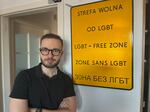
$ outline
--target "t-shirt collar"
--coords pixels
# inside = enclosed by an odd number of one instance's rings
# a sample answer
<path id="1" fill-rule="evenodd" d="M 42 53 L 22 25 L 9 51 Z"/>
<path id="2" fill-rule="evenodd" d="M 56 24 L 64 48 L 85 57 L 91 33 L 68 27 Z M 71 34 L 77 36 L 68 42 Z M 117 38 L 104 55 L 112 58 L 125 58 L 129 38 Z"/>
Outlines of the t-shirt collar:
<path id="1" fill-rule="evenodd" d="M 36 74 L 39 75 L 37 76 L 41 78 L 45 76 L 44 75 L 42 71 L 41 64 L 42 66 L 42 63 L 38 63 L 40 64 L 37 66 Z M 60 70 L 58 66 L 57 67 L 57 76 L 59 74 Z"/>

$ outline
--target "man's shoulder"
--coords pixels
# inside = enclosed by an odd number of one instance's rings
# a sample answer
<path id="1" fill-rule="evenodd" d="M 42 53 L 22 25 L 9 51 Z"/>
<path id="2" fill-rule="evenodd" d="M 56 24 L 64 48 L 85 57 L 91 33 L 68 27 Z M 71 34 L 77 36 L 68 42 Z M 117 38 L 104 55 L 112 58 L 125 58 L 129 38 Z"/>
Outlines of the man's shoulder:
<path id="1" fill-rule="evenodd" d="M 28 75 L 39 73 L 40 69 L 40 66 L 39 68 L 40 65 L 36 65 L 38 66 L 35 66 L 31 68 L 20 71 L 21 72 L 17 75 L 25 75 L 30 76 Z"/>
<path id="2" fill-rule="evenodd" d="M 40 65 L 37 65 L 33 67 L 25 70 L 27 72 L 35 72 L 39 70 L 40 70 Z"/>
<path id="3" fill-rule="evenodd" d="M 69 73 L 67 73 L 59 69 L 58 72 L 59 76 L 60 74 L 62 78 L 63 77 L 65 79 L 71 79 L 71 75 L 70 77 Z"/>

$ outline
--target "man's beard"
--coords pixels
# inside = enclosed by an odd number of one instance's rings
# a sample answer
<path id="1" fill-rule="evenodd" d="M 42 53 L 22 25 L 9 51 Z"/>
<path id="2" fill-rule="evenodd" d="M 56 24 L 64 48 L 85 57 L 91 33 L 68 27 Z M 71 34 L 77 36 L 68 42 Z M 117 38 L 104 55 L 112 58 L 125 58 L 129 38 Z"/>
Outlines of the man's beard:
<path id="1" fill-rule="evenodd" d="M 41 58 L 41 61 L 42 65 L 46 67 L 47 68 L 53 68 L 57 67 L 58 63 L 59 65 L 60 60 L 59 59 L 56 63 L 52 64 L 48 64 L 44 63 L 44 62 Z"/>

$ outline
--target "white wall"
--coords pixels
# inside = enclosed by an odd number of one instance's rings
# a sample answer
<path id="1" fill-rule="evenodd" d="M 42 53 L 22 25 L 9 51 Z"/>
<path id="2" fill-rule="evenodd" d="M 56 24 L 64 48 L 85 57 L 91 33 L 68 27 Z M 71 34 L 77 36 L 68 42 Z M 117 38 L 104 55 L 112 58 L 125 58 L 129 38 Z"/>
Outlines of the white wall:
<path id="1" fill-rule="evenodd" d="M 134 25 L 134 38 L 133 43 L 134 47 L 133 52 L 134 50 L 133 57 L 133 81 L 134 79 L 133 85 L 133 89 L 129 91 L 127 90 L 121 90 L 105 88 L 93 87 L 83 86 L 77 85 L 76 87 L 76 91 L 78 98 L 78 112 L 142 112 L 141 109 L 142 89 L 142 83 L 143 67 L 142 69 L 143 63 L 143 43 L 144 39 L 143 32 L 143 0 L 134 0 L 134 21 L 133 19 Z M 64 21 L 64 36 L 67 44 L 66 47 L 68 49 L 66 53 L 67 54 L 66 59 L 67 60 L 65 69 L 71 74 L 71 42 L 70 13 L 70 6 L 71 6 L 88 3 L 89 2 L 100 1 L 98 0 L 64 0 L 65 3 L 64 8 L 65 8 L 64 13 L 65 16 Z"/>
<path id="2" fill-rule="evenodd" d="M 1 9 L 5 9 L 13 7 L 23 5 L 21 4 L 33 3 L 31 2 L 41 1 L 39 0 L 1 0 L 0 3 L 1 1 L 1 6 L 0 4 Z"/>
<path id="3" fill-rule="evenodd" d="M 23 11 L 21 10 L 31 9 L 39 7 L 48 5 L 49 3 L 53 3 L 52 0 L 0 0 L 0 16 L 2 14 L 6 14 L 18 11 L 18 10 Z"/>

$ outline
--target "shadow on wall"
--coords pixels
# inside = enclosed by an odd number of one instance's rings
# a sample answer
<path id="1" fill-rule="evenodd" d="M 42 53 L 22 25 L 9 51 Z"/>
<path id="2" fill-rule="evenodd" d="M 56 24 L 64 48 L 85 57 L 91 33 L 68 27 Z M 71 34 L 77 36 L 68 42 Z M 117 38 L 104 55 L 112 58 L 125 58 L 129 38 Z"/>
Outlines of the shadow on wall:
<path id="1" fill-rule="evenodd" d="M 82 106 L 82 99 L 78 86 L 75 86 L 75 89 L 77 101 L 77 109 L 80 110 Z"/>

